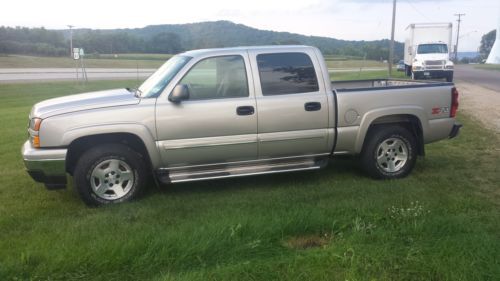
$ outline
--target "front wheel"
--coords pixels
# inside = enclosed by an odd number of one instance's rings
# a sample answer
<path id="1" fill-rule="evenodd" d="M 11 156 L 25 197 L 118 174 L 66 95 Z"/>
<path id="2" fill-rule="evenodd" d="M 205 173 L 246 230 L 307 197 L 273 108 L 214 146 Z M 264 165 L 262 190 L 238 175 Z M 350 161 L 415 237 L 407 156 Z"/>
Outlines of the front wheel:
<path id="1" fill-rule="evenodd" d="M 367 136 L 366 142 L 361 155 L 361 163 L 364 170 L 371 176 L 378 179 L 389 179 L 402 178 L 408 175 L 412 170 L 416 161 L 416 151 L 417 149 L 416 140 L 413 134 L 405 128 L 400 126 L 378 126 L 373 128 Z"/>
<path id="2" fill-rule="evenodd" d="M 105 204 L 125 202 L 137 197 L 144 190 L 147 180 L 147 174 L 144 161 L 140 155 L 125 145 L 119 144 L 104 144 L 92 148 L 85 152 L 78 161 L 74 171 L 74 180 L 75 186 L 81 198 L 87 205 L 96 206 Z"/>
<path id="3" fill-rule="evenodd" d="M 452 82 L 453 80 L 453 72 L 449 73 L 446 77 L 446 81 L 448 82 Z"/>

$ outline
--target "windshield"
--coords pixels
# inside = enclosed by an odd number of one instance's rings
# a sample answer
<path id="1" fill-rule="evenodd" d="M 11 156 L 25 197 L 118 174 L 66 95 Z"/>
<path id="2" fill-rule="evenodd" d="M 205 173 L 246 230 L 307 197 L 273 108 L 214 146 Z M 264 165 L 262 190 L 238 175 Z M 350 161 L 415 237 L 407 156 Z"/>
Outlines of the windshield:
<path id="1" fill-rule="evenodd" d="M 187 56 L 174 56 L 165 63 L 143 83 L 138 89 L 140 94 L 141 98 L 145 98 L 157 96 L 168 84 L 172 79 L 178 72 L 191 58 Z"/>
<path id="2" fill-rule="evenodd" d="M 423 45 L 419 45 L 418 48 L 417 53 L 420 54 L 424 54 L 441 53 L 445 54 L 448 53 L 448 49 L 446 44 L 421 44 Z"/>

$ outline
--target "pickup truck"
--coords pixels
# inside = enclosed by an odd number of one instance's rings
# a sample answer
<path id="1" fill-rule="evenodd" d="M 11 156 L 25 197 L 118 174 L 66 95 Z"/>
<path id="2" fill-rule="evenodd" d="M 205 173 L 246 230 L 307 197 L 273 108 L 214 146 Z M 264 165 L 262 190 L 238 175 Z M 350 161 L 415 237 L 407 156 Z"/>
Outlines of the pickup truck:
<path id="1" fill-rule="evenodd" d="M 458 93 L 452 83 L 441 82 L 381 79 L 337 82 L 331 83 L 329 72 L 321 53 L 317 48 L 306 46 L 265 46 L 196 50 L 176 55 L 170 59 L 136 89 L 118 89 L 62 97 L 43 101 L 34 105 L 29 116 L 29 139 L 22 148 L 22 154 L 27 171 L 35 181 L 44 183 L 48 189 L 65 188 L 68 174 L 73 177 L 74 185 L 84 202 L 93 205 L 124 202 L 139 196 L 151 178 L 158 184 L 164 184 L 253 175 L 310 170 L 322 168 L 337 155 L 359 155 L 361 166 L 369 176 L 380 179 L 392 179 L 406 177 L 412 170 L 418 155 L 424 155 L 424 144 L 457 136 L 461 125 L 454 120 L 458 106 Z"/>

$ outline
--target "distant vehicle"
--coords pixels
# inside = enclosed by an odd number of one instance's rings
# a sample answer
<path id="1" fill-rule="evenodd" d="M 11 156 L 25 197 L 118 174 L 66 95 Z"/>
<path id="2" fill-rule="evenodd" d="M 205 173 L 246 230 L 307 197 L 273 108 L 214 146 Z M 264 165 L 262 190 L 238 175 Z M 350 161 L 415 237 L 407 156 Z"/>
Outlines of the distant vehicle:
<path id="1" fill-rule="evenodd" d="M 400 60 L 397 65 L 397 71 L 401 71 L 404 72 L 405 70 L 405 65 L 404 60 Z"/>
<path id="2" fill-rule="evenodd" d="M 452 47 L 452 23 L 422 23 L 420 24 L 410 24 L 407 28 L 407 37 L 405 41 L 404 52 L 405 71 L 407 76 L 411 76 L 414 79 L 437 78 L 444 78 L 449 82 L 453 81 L 454 64 L 450 59 L 450 50 Z"/>
<path id="3" fill-rule="evenodd" d="M 145 189 L 148 176 L 154 175 L 157 182 L 172 183 L 324 168 L 335 155 L 358 154 L 363 168 L 371 176 L 381 179 L 393 179 L 405 177 L 412 171 L 418 155 L 424 155 L 424 144 L 457 136 L 461 125 L 454 120 L 458 105 L 458 93 L 452 83 L 380 79 L 337 82 L 331 83 L 327 66 L 318 48 L 303 46 L 270 46 L 196 50 L 173 56 L 136 90 L 124 88 L 56 98 L 38 103 L 32 108 L 29 118 L 29 140 L 25 142 L 22 151 L 24 162 L 31 177 L 52 189 L 66 187 L 67 174 L 72 175 L 77 192 L 87 204 L 94 205 L 123 202 L 136 197 Z"/>

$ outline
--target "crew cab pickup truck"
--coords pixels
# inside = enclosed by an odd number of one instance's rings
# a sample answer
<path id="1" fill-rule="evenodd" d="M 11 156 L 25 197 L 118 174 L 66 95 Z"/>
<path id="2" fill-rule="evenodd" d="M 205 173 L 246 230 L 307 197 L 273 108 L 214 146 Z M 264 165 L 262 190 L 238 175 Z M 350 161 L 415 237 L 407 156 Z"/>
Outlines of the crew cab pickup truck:
<path id="1" fill-rule="evenodd" d="M 65 188 L 68 174 L 73 177 L 74 185 L 84 202 L 90 205 L 97 205 L 127 201 L 140 195 L 152 173 L 156 183 L 172 183 L 318 169 L 324 167 L 338 155 L 348 154 L 359 155 L 361 165 L 368 175 L 380 179 L 393 179 L 407 176 L 415 165 L 417 155 L 424 155 L 424 144 L 455 137 L 461 126 L 455 120 L 458 104 L 458 93 L 452 83 L 385 79 L 337 82 L 331 83 L 327 67 L 320 51 L 316 47 L 302 46 L 274 46 L 270 47 L 245 47 L 189 51 L 172 57 L 137 89 L 118 89 L 61 97 L 40 102 L 32 108 L 29 118 L 29 139 L 22 148 L 22 154 L 27 171 L 35 181 L 42 182 L 50 189 Z"/>

